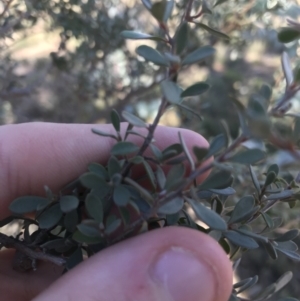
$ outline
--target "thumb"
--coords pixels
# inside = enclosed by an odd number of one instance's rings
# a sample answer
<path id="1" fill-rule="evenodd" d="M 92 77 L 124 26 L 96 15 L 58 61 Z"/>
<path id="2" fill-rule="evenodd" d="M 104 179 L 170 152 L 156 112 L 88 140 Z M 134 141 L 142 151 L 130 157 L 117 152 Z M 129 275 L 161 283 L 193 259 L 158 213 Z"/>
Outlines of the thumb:
<path id="1" fill-rule="evenodd" d="M 223 251 L 215 241 L 207 235 L 191 229 L 174 227 L 170 227 L 149 232 L 127 240 L 102 251 L 78 266 L 63 276 L 33 301 L 49 301 L 58 300 L 79 301 L 83 300 L 88 301 L 132 300 L 145 301 L 183 301 L 228 301 L 232 286 L 232 270 L 230 262 Z"/>

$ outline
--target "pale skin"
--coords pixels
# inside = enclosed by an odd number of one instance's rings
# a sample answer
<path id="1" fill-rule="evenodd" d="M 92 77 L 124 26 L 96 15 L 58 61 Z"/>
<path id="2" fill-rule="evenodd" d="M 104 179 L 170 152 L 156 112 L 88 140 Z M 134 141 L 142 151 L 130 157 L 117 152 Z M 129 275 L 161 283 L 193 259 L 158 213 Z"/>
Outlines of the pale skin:
<path id="1" fill-rule="evenodd" d="M 232 287 L 232 271 L 231 264 L 226 255 L 217 243 L 211 238 L 194 230 L 172 227 L 152 231 L 117 244 L 97 254 L 61 277 L 61 269 L 51 264 L 40 263 L 36 272 L 22 273 L 11 270 L 12 250 L 0 251 L 0 301 L 48 301 L 52 300 L 69 301 L 111 301 L 115 300 L 160 301 L 178 300 L 193 301 L 227 301 Z M 112 131 L 111 125 L 78 125 L 38 123 L 27 124 L 1 126 L 0 134 L 0 220 L 9 214 L 8 205 L 14 198 L 24 195 L 44 195 L 44 185 L 48 186 L 55 192 L 84 172 L 89 163 L 94 162 L 105 164 L 110 155 L 109 151 L 114 142 L 109 138 L 98 137 L 91 133 L 92 126 L 103 131 Z M 157 146 L 161 149 L 178 142 L 178 129 L 163 127 L 158 127 L 155 136 Z M 207 141 L 200 135 L 191 131 L 180 129 L 189 148 L 194 146 L 207 147 Z M 140 145 L 143 141 L 137 137 L 131 136 L 131 140 Z"/>

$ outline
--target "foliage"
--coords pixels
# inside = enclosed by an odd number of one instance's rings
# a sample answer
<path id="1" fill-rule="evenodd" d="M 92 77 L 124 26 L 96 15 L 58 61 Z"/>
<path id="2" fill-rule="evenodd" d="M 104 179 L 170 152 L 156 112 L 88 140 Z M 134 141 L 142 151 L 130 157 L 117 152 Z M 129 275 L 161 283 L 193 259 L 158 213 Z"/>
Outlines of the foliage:
<path id="1" fill-rule="evenodd" d="M 222 133 L 212 138 L 208 150 L 195 146 L 191 154 L 182 136 L 178 133 L 179 143 L 171 145 L 164 149 L 159 149 L 153 140 L 155 130 L 162 116 L 171 106 L 193 112 L 189 105 L 190 98 L 204 93 L 213 88 L 209 83 L 199 81 L 183 88 L 177 80 L 180 73 L 196 64 L 206 64 L 215 56 L 215 49 L 206 38 L 200 47 L 190 47 L 190 38 L 196 31 L 201 30 L 215 38 L 229 40 L 229 36 L 213 27 L 198 21 L 204 16 L 210 15 L 227 1 L 217 1 L 210 7 L 208 1 L 202 1 L 200 6 L 192 1 L 164 1 L 154 2 L 143 0 L 144 7 L 156 22 L 159 29 L 154 33 L 139 32 L 128 29 L 121 31 L 115 47 L 124 46 L 124 39 L 147 40 L 154 42 L 156 46 L 142 45 L 136 48 L 139 62 L 132 59 L 132 63 L 150 70 L 149 75 L 159 74 L 163 75 L 157 83 L 160 87 L 161 102 L 153 123 L 149 124 L 128 111 L 124 111 L 120 116 L 116 110 L 111 111 L 110 119 L 116 133 L 105 133 L 93 128 L 93 133 L 116 141 L 111 150 L 111 156 L 106 166 L 95 163 L 89 164 L 87 172 L 68 185 L 57 196 L 46 188 L 46 197 L 24 196 L 16 199 L 10 204 L 11 216 L 0 222 L 1 227 L 14 220 L 23 220 L 23 226 L 20 235 L 14 239 L 0 234 L 1 247 L 18 245 L 18 251 L 23 252 L 27 259 L 26 266 L 19 266 L 23 270 L 36 268 L 35 260 L 46 260 L 64 266 L 68 271 L 82 261 L 84 255 L 91 256 L 96 252 L 131 236 L 157 228 L 171 226 L 189 227 L 205 233 L 216 239 L 237 267 L 243 254 L 248 250 L 263 247 L 269 256 L 275 260 L 280 252 L 295 261 L 300 261 L 294 240 L 300 232 L 296 228 L 279 235 L 275 232 L 282 222 L 282 217 L 273 215 L 271 209 L 278 204 L 286 203 L 293 209 L 300 196 L 300 178 L 298 174 L 288 181 L 280 172 L 279 165 L 268 163 L 269 149 L 287 151 L 297 162 L 299 158 L 299 115 L 291 110 L 291 101 L 300 89 L 298 67 L 292 69 L 288 54 L 284 52 L 282 56 L 282 67 L 286 82 L 285 93 L 277 100 L 273 99 L 272 87 L 264 83 L 255 96 L 250 98 L 246 104 L 236 97 L 231 97 L 231 105 L 235 110 L 239 123 L 236 138 L 231 132 L 227 121 L 221 122 Z M 292 279 L 292 272 L 287 272 L 274 283 L 250 297 L 254 300 L 267 300 Z M 63 24 L 62 40 L 69 38 L 69 34 L 79 37 L 87 27 L 81 15 L 65 10 L 64 14 L 70 14 L 78 26 Z M 244 165 L 252 182 L 252 192 L 241 195 L 237 194 L 234 186 L 236 174 Z M 259 277 L 256 276 L 234 283 L 231 300 L 248 300 L 241 295 L 257 283 Z M 278 38 L 283 42 L 290 42 L 300 37 L 300 25 L 295 21 L 289 20 L 289 26 L 279 31 Z M 127 140 L 132 135 L 141 135 L 137 128 L 145 128 L 145 137 L 141 148 Z M 293 120 L 288 124 L 291 135 L 284 137 L 276 125 L 278 120 Z M 145 179 L 135 179 L 132 175 L 132 170 L 137 167 L 145 171 Z M 44 2 L 36 1 L 31 4 L 29 11 L 37 12 L 44 9 Z M 168 25 L 179 12 L 181 21 L 172 33 Z M 194 179 L 212 169 L 211 175 L 199 186 Z M 54 19 L 58 17 L 55 11 L 64 9 L 63 1 L 57 1 L 57 6 L 49 16 Z M 153 151 L 151 159 L 143 154 L 148 147 Z M 55 52 L 52 57 L 57 64 L 63 63 L 58 57 Z M 123 132 L 121 123 L 122 117 L 128 124 Z M 37 228 L 33 233 L 28 230 L 31 224 Z M 35 212 L 35 218 L 28 218 L 27 213 Z M 103 51 L 108 43 L 96 46 Z M 162 169 L 168 165 L 170 169 L 166 175 Z M 94 31 L 93 42 L 99 41 Z M 21 235 L 23 240 L 22 248 L 19 247 Z M 28 249 L 36 251 L 29 256 Z M 91 5 L 92 1 L 87 1 L 87 5 Z M 107 40 L 110 33 L 106 33 Z"/>

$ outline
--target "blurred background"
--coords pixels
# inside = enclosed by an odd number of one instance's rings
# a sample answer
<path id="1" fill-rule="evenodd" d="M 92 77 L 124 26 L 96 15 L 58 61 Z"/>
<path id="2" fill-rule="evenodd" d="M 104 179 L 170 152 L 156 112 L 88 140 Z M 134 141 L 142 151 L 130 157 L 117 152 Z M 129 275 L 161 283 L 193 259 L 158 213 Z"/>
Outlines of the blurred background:
<path id="1" fill-rule="evenodd" d="M 157 24 L 139 0 L 0 0 L 0 125 L 37 121 L 68 123 L 109 123 L 109 113 L 113 107 L 118 111 L 127 110 L 135 113 L 148 122 L 152 121 L 160 102 L 160 90 L 158 82 L 163 76 L 162 68 L 146 63 L 135 54 L 135 48 L 142 44 L 160 47 L 156 42 L 124 40 L 120 35 L 121 30 L 134 30 L 149 33 L 158 32 Z M 300 63 L 300 44 L 296 41 L 285 45 L 278 42 L 277 33 L 279 28 L 286 25 L 286 17 L 298 19 L 300 12 L 300 0 L 227 0 L 213 10 L 213 14 L 204 14 L 201 22 L 228 35 L 230 39 L 218 34 L 214 35 L 194 25 L 190 33 L 187 53 L 203 45 L 212 45 L 218 50 L 213 59 L 200 64 L 194 65 L 181 71 L 177 82 L 184 88 L 198 81 L 205 81 L 213 87 L 203 95 L 189 99 L 188 106 L 203 117 L 203 122 L 189 112 L 171 108 L 160 121 L 164 125 L 189 128 L 199 132 L 209 140 L 222 131 L 220 120 L 226 121 L 232 138 L 237 136 L 239 129 L 239 122 L 231 101 L 232 97 L 244 102 L 257 95 L 263 83 L 269 84 L 273 89 L 273 100 L 277 100 L 284 90 L 284 79 L 280 64 L 280 56 L 283 51 L 288 52 L 294 67 Z M 261 279 L 258 286 L 265 286 L 275 280 L 287 270 L 294 270 L 294 280 L 281 295 L 289 293 L 296 297 L 300 296 L 300 278 L 299 265 L 282 256 L 275 262 L 262 250 L 254 250 L 245 254 L 238 271 L 238 277 L 245 278 L 258 274 Z M 285 221 L 285 229 L 299 227 L 300 209 L 289 211 L 284 209 L 288 207 L 283 204 L 277 209 Z M 169 23 L 171 33 L 175 32 L 187 0 L 178 0 L 172 17 Z M 236 182 L 243 194 L 253 192 L 253 187 L 249 186 L 249 178 L 237 168 L 236 175 Z M 271 159 L 283 167 L 292 162 L 284 152 Z M 280 119 L 276 125 L 283 135 L 290 135 L 288 125 Z M 296 96 L 292 105 L 295 111 L 299 110 L 299 102 Z M 200 6 L 202 1 L 195 1 L 196 5 Z M 211 5 L 216 1 L 206 1 Z"/>

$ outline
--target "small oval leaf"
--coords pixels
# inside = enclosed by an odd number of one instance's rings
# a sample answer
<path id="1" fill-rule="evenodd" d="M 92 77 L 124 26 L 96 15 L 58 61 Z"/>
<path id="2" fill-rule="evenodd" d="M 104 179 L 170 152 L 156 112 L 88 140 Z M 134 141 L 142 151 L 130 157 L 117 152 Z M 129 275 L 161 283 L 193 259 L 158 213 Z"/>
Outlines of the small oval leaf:
<path id="1" fill-rule="evenodd" d="M 20 214 L 30 213 L 39 209 L 40 210 L 44 208 L 48 205 L 50 204 L 50 202 L 47 198 L 36 196 L 24 196 L 22 197 L 17 198 L 10 204 L 9 208 L 13 213 Z"/>
<path id="2" fill-rule="evenodd" d="M 151 62 L 157 65 L 162 66 L 168 67 L 169 65 L 169 63 L 167 59 L 159 52 L 150 46 L 142 45 L 143 46 L 139 46 L 136 50 L 136 53 L 141 56 L 147 61 Z"/>

